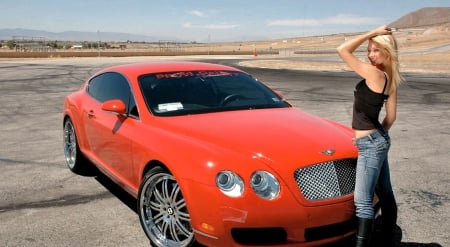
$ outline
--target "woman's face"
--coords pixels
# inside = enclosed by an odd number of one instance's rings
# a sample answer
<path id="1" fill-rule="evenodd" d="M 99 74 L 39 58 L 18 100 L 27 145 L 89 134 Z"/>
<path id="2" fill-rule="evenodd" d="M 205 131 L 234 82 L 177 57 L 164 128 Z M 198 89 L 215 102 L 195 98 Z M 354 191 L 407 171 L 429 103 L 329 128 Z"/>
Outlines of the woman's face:
<path id="1" fill-rule="evenodd" d="M 368 58 L 372 65 L 376 66 L 378 67 L 387 65 L 388 61 L 388 57 L 384 51 L 385 50 L 376 43 L 371 40 L 369 40 L 368 49 L 368 55 L 367 53 Z"/>

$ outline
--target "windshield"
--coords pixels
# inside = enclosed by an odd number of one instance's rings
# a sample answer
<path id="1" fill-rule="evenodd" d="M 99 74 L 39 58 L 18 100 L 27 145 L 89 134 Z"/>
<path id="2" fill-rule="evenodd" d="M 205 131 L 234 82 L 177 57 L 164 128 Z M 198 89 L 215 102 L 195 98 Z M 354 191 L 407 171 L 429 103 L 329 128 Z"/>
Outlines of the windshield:
<path id="1" fill-rule="evenodd" d="M 143 75 L 139 79 L 139 83 L 148 108 L 154 115 L 161 116 L 172 116 L 234 110 L 289 107 L 288 103 L 283 101 L 282 98 L 266 86 L 249 75 L 241 72 L 229 71 L 182 71 Z"/>

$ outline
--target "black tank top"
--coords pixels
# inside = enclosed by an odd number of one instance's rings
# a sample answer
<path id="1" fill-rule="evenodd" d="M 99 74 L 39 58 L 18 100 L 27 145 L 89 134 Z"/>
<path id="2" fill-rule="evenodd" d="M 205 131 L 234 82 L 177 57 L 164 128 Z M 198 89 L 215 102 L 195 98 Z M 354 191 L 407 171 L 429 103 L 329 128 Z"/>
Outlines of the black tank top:
<path id="1" fill-rule="evenodd" d="M 384 101 L 390 96 L 384 94 L 387 84 L 387 78 L 385 74 L 386 81 L 382 93 L 378 93 L 371 90 L 367 85 L 365 79 L 362 80 L 356 85 L 354 93 L 353 117 L 352 124 L 352 128 L 356 130 L 366 130 L 377 129 L 382 127 L 379 121 L 379 114 L 384 103 Z"/>

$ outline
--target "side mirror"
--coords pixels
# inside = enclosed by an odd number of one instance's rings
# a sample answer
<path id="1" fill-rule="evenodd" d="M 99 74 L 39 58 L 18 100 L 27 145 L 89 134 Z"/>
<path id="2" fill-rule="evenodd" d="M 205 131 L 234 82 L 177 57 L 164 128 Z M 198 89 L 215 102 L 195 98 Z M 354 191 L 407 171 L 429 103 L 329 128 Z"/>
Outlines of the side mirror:
<path id="1" fill-rule="evenodd" d="M 103 111 L 109 112 L 120 116 L 124 115 L 126 112 L 126 107 L 122 100 L 115 99 L 113 100 L 109 100 L 104 102 L 101 107 Z"/>

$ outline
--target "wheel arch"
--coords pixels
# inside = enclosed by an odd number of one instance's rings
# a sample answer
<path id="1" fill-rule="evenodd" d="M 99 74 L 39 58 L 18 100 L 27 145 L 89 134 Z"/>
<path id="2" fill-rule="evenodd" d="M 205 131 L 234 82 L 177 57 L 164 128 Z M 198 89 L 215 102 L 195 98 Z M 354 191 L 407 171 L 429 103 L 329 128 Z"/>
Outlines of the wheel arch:
<path id="1" fill-rule="evenodd" d="M 81 121 L 79 117 L 75 113 L 66 111 L 67 112 L 64 112 L 62 124 L 63 124 L 63 129 L 67 120 L 71 121 L 76 134 L 79 147 L 82 152 L 85 153 L 85 151 L 88 147 L 88 144 L 84 134 L 84 129 L 80 122 Z"/>
<path id="2" fill-rule="evenodd" d="M 171 174 L 173 173 L 168 169 L 168 168 L 162 161 L 158 160 L 151 160 L 143 167 L 140 178 L 140 182 L 141 184 L 146 174 L 153 168 L 159 166 Z"/>

